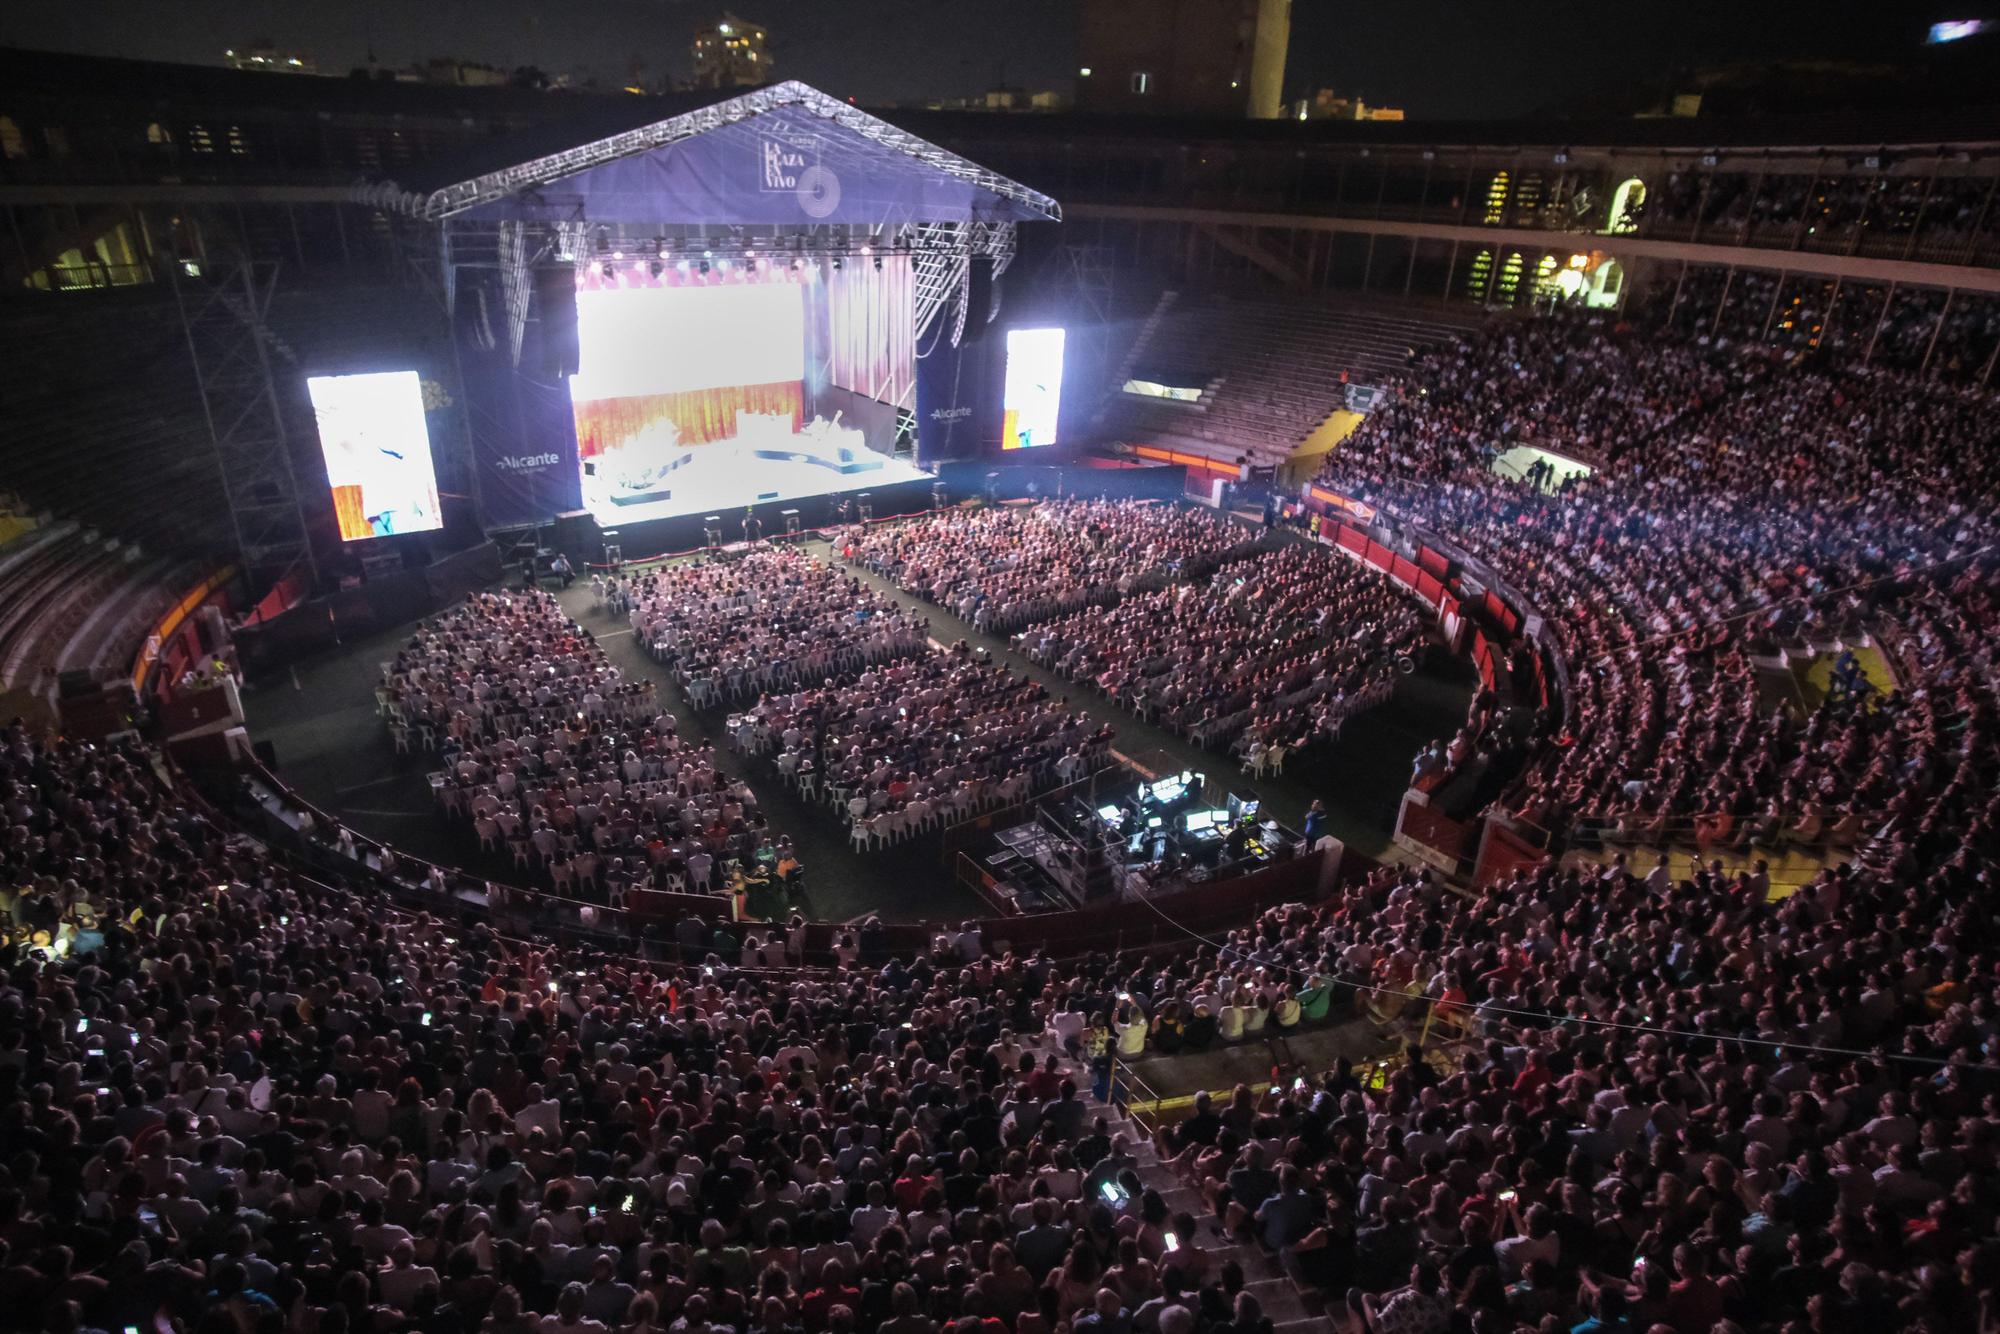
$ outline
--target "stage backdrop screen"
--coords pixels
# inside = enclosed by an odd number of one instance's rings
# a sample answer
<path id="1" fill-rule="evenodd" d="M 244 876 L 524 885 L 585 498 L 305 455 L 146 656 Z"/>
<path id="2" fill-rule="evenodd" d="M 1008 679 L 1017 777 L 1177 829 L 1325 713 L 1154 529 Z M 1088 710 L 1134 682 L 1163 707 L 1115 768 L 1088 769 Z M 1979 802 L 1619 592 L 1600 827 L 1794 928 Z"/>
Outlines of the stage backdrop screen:
<path id="1" fill-rule="evenodd" d="M 1055 444 L 1064 365 L 1065 329 L 1059 328 L 1009 330 L 1006 342 L 1006 364 L 1003 388 L 1002 448 L 1008 450 Z"/>
<path id="2" fill-rule="evenodd" d="M 831 492 L 864 490 L 914 478 L 915 470 L 884 452 L 894 427 L 869 429 L 876 416 L 809 374 L 814 345 L 807 282 L 788 276 L 742 278 L 718 268 L 710 278 L 631 286 L 585 286 L 577 292 L 579 369 L 570 379 L 584 505 L 606 526 L 786 502 Z M 775 531 L 775 509 L 762 518 Z"/>
<path id="3" fill-rule="evenodd" d="M 344 542 L 440 529 L 442 522 L 419 374 L 409 371 L 307 377 L 307 387 L 314 411 L 340 536 Z"/>

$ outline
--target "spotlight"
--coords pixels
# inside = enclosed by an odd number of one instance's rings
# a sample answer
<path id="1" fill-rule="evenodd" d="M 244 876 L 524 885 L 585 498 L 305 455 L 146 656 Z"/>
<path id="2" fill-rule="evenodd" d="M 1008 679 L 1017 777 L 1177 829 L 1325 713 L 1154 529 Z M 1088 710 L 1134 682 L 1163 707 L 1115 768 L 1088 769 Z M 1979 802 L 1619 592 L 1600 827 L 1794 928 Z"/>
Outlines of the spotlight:
<path id="1" fill-rule="evenodd" d="M 655 254 L 661 258 L 665 258 L 668 254 L 670 250 L 670 245 L 666 238 L 662 237 L 656 240 L 655 249 Z"/>
<path id="2" fill-rule="evenodd" d="M 705 248 L 702 253 L 704 259 L 713 259 L 713 251 Z"/>
<path id="3" fill-rule="evenodd" d="M 757 252 L 753 249 L 746 249 L 744 252 L 744 258 L 754 258 Z"/>
<path id="4" fill-rule="evenodd" d="M 873 266 L 876 271 L 881 271 L 883 267 L 883 258 L 877 255 L 873 260 Z"/>
<path id="5" fill-rule="evenodd" d="M 836 271 L 840 271 L 843 267 L 843 260 L 839 257 L 834 257 L 832 261 L 832 268 Z"/>
<path id="6" fill-rule="evenodd" d="M 865 257 L 873 254 L 873 246 L 865 244 L 860 247 L 860 254 Z"/>
<path id="7" fill-rule="evenodd" d="M 615 260 L 621 260 L 626 258 L 622 249 L 614 249 L 611 256 Z"/>

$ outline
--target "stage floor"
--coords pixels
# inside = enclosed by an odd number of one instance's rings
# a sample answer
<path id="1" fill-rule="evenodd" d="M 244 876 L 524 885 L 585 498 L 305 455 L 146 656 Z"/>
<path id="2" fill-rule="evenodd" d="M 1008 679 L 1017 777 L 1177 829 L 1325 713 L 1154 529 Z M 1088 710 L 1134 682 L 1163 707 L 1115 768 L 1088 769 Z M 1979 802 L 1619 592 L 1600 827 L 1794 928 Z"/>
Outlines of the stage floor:
<path id="1" fill-rule="evenodd" d="M 582 478 L 582 502 L 603 527 L 614 528 L 652 520 L 719 513 L 732 520 L 746 506 L 780 506 L 808 498 L 875 490 L 928 478 L 932 475 L 894 456 L 864 449 L 833 455 L 799 435 L 787 446 L 730 439 L 689 447 L 680 453 L 681 461 L 648 490 L 633 492 L 602 471 Z M 763 513 L 767 533 L 777 530 L 777 514 Z"/>

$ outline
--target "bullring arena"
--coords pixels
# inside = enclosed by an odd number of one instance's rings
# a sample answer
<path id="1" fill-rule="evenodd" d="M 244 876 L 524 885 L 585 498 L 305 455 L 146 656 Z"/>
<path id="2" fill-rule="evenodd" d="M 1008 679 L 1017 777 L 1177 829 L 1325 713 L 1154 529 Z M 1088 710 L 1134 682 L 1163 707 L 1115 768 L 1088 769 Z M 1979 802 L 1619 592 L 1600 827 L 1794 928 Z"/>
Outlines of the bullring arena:
<path id="1" fill-rule="evenodd" d="M 1170 1334 L 1986 1329 L 1995 1315 L 1995 577 L 2000 468 L 1997 168 L 1977 113 L 1913 125 L 1865 163 L 1820 123 L 1621 121 L 1596 138 L 1498 124 L 1476 149 L 1405 124 L 1252 129 L 1135 124 L 1056 150 L 1044 119 L 864 110 L 801 84 L 620 100 L 332 81 L 319 105 L 246 74 L 5 52 L 1 185 L 24 242 L 6 299 L 0 593 L 9 969 L 0 997 L 0 1277 L 21 1328 Z M 182 160 L 225 121 L 245 152 Z"/>

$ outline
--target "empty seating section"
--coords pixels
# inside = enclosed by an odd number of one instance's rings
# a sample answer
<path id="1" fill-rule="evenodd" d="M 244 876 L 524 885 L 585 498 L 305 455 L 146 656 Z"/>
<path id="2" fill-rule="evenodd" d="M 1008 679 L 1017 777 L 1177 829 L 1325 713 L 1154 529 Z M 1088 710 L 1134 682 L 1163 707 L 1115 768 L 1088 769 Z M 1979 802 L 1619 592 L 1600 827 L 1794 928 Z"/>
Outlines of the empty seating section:
<path id="1" fill-rule="evenodd" d="M 100 678 L 127 670 L 150 628 L 203 568 L 202 561 L 175 557 L 146 559 L 135 546 L 105 537 L 72 521 L 55 521 L 20 536 L 0 550 L 0 686 L 52 699 L 58 673 L 80 669 Z"/>
<path id="2" fill-rule="evenodd" d="M 7 459 L 6 483 L 35 505 L 142 543 L 150 549 L 219 545 L 215 516 L 222 512 L 220 480 L 179 319 L 170 297 L 92 293 L 51 305 L 26 301 L 0 307 L 0 431 L 0 456 Z"/>
<path id="3" fill-rule="evenodd" d="M 1329 414 L 1344 405 L 1348 385 L 1380 385 L 1402 373 L 1413 350 L 1476 323 L 1460 312 L 1400 310 L 1353 302 L 1335 304 L 1273 297 L 1241 299 L 1185 294 L 1153 320 L 1130 360 L 1132 378 L 1208 386 L 1196 404 L 1153 399 L 1117 392 L 1107 422 L 1110 429 L 1134 440 L 1185 443 L 1210 454 L 1249 455 L 1254 464 L 1282 462 Z"/>

